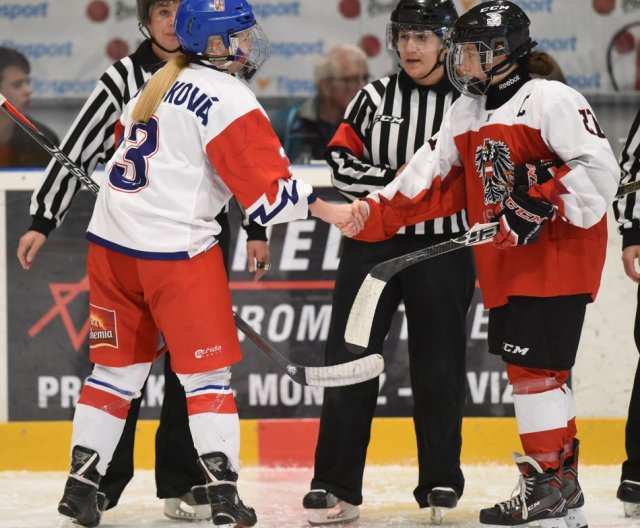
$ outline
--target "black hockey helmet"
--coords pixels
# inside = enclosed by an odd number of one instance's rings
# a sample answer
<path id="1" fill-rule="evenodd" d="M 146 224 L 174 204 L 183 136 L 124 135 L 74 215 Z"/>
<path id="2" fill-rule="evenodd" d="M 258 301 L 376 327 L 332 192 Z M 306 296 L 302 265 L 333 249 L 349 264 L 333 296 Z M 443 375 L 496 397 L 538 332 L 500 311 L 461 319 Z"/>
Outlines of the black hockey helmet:
<path id="1" fill-rule="evenodd" d="M 494 75 L 504 72 L 514 63 L 528 56 L 537 43 L 532 40 L 529 32 L 530 20 L 521 8 L 509 0 L 491 0 L 477 5 L 464 14 L 456 21 L 451 36 L 451 48 L 447 61 L 449 77 L 459 90 L 466 95 L 479 96 L 486 92 Z M 465 45 L 475 44 L 481 59 L 482 66 L 488 78 L 481 81 L 467 76 L 460 75 L 459 70 Z M 490 66 L 494 59 L 504 55 L 507 59 L 494 67 Z"/>
<path id="2" fill-rule="evenodd" d="M 401 29 L 412 30 L 429 30 L 438 34 L 444 41 L 448 40 L 450 31 L 458 17 L 458 13 L 452 0 L 399 0 L 391 14 L 390 21 L 387 26 L 387 49 L 397 49 L 398 34 Z"/>

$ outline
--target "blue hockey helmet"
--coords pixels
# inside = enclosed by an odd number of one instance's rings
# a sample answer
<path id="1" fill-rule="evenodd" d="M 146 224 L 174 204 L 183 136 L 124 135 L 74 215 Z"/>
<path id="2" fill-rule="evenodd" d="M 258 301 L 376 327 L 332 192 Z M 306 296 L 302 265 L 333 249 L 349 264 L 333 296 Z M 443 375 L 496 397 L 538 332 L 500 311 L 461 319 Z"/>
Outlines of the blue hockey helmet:
<path id="1" fill-rule="evenodd" d="M 187 54 L 196 55 L 234 73 L 236 69 L 230 67 L 230 63 L 239 63 L 238 75 L 248 80 L 252 78 L 267 58 L 269 53 L 269 42 L 263 31 L 255 19 L 251 5 L 245 0 L 183 0 L 176 15 L 175 22 L 175 30 L 177 38 L 182 48 Z"/>

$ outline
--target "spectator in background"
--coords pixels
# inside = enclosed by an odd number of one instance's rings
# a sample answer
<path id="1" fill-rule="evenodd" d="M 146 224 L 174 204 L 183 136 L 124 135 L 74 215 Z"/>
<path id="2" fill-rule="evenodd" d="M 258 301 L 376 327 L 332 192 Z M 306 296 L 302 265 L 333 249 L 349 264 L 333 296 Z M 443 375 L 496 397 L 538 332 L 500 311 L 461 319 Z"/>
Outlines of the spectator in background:
<path id="1" fill-rule="evenodd" d="M 45 167 L 50 159 L 50 155 L 13 121 L 3 113 L 0 116 L 0 168 L 35 167 Z M 2 46 L 0 50 L 0 92 L 7 98 L 8 102 L 18 109 L 23 115 L 27 113 L 32 93 L 29 79 L 30 71 L 30 65 L 28 60 L 23 54 L 16 50 Z M 51 140 L 58 144 L 58 138 L 52 130 L 29 116 L 29 120 Z"/>
<path id="2" fill-rule="evenodd" d="M 629 517 L 640 517 L 640 364 L 638 364 L 630 400 L 626 427 L 625 442 L 627 459 L 622 466 L 621 483 L 617 491 L 617 496 L 623 503 L 625 515 Z M 640 191 L 616 199 L 614 203 L 614 211 L 623 239 L 623 248 L 622 259 L 625 272 L 631 280 L 640 285 L 640 272 L 638 267 L 640 263 Z M 622 184 L 637 182 L 640 178 L 640 110 L 631 127 L 620 161 Z M 634 330 L 635 346 L 640 352 L 640 286 L 638 286 L 638 302 Z"/>
<path id="3" fill-rule="evenodd" d="M 300 163 L 307 162 L 311 159 L 324 159 L 325 148 L 333 136 L 349 103 L 358 91 L 368 82 L 369 72 L 365 53 L 359 47 L 352 45 L 341 45 L 332 49 L 319 59 L 314 66 L 314 82 L 317 94 L 296 105 L 274 112 L 271 117 L 272 124 L 282 143 L 291 163 Z"/>

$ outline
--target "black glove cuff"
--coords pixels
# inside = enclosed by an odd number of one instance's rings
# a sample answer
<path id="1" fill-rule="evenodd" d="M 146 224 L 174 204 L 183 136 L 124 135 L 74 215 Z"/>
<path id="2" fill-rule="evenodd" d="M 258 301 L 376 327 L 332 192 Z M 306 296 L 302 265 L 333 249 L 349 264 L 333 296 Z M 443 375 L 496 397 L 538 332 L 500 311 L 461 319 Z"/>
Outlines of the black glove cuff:
<path id="1" fill-rule="evenodd" d="M 622 231 L 622 248 L 623 250 L 627 247 L 635 245 L 640 245 L 640 229 L 630 229 Z"/>

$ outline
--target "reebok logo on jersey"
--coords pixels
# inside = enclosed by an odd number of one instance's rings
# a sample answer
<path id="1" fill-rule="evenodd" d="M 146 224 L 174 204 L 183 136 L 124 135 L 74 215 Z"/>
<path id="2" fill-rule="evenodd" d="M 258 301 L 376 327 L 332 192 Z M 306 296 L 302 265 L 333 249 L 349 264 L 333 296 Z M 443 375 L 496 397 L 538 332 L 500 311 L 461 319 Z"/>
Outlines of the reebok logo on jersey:
<path id="1" fill-rule="evenodd" d="M 394 124 L 398 124 L 398 125 L 404 122 L 404 118 L 400 117 L 391 116 L 385 115 L 377 115 L 374 119 L 374 123 L 377 122 L 382 122 Z"/>
<path id="2" fill-rule="evenodd" d="M 517 73 L 515 76 L 500 84 L 499 85 L 499 89 L 502 90 L 510 86 L 520 80 L 520 77 Z"/>
<path id="3" fill-rule="evenodd" d="M 116 314 L 115 310 L 111 310 L 90 304 L 90 327 L 89 336 L 90 348 L 96 348 L 104 346 L 114 348 L 118 348 L 117 335 L 117 327 Z"/>
<path id="4" fill-rule="evenodd" d="M 505 352 L 517 355 L 525 356 L 529 351 L 529 347 L 520 347 L 520 346 L 504 342 L 503 343 L 502 349 L 504 353 Z"/>

